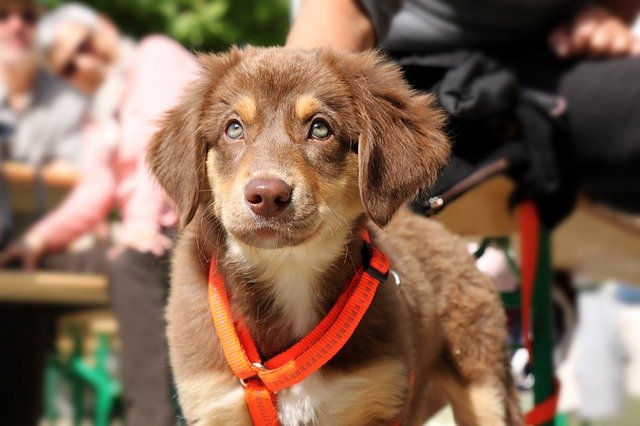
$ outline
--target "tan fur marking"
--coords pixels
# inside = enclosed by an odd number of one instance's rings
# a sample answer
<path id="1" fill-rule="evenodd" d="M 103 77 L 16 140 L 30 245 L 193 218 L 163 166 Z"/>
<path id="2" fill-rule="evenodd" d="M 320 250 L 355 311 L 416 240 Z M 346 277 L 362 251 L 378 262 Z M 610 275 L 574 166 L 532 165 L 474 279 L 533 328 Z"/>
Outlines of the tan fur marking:
<path id="1" fill-rule="evenodd" d="M 490 424 L 497 425 L 501 423 L 504 424 L 504 402 L 497 385 L 488 384 L 482 385 L 472 385 L 469 389 L 469 398 L 472 407 L 480 424 Z"/>
<path id="2" fill-rule="evenodd" d="M 309 119 L 312 115 L 316 113 L 319 106 L 319 103 L 317 99 L 311 95 L 306 94 L 299 97 L 296 102 L 295 107 L 296 115 L 301 121 L 305 121 Z"/>
<path id="3" fill-rule="evenodd" d="M 503 395 L 498 384 L 495 384 L 490 380 L 483 383 L 473 383 L 466 386 L 463 386 L 451 379 L 446 379 L 444 385 L 449 395 L 456 423 L 462 426 L 501 426 L 505 425 L 505 421 L 504 417 L 505 413 L 504 407 L 505 403 Z"/>
<path id="4" fill-rule="evenodd" d="M 226 376 L 218 376 L 210 371 L 206 371 L 194 376 L 184 379 L 178 384 L 180 395 L 188 403 L 183 405 L 184 415 L 195 425 L 201 426 L 208 425 L 239 424 L 251 424 L 245 401 L 244 390 L 235 379 L 228 380 Z M 214 398 L 211 393 L 213 389 L 217 391 Z"/>
<path id="5" fill-rule="evenodd" d="M 382 420 L 390 422 L 396 419 L 403 408 L 408 386 L 406 366 L 400 361 L 388 359 L 365 367 L 350 375 L 335 378 L 335 385 L 330 384 L 328 388 L 327 397 L 323 404 L 318 424 L 329 424 L 351 426 L 377 424 Z"/>
<path id="6" fill-rule="evenodd" d="M 234 106 L 234 110 L 240 117 L 245 124 L 250 124 L 255 119 L 257 107 L 254 99 L 249 97 L 242 97 Z"/>

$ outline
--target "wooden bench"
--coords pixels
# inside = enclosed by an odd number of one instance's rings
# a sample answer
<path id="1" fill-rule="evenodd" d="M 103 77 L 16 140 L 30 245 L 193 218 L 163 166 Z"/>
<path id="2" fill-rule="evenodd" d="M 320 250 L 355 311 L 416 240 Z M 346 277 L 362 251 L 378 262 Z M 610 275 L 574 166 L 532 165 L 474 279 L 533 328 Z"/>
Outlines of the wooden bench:
<path id="1" fill-rule="evenodd" d="M 4 162 L 0 164 L 0 172 L 6 180 L 9 186 L 10 192 L 9 204 L 13 212 L 17 214 L 33 215 L 37 212 L 36 197 L 37 185 L 42 184 L 46 190 L 44 194 L 43 206 L 47 211 L 56 206 L 66 195 L 79 178 L 78 173 L 70 170 L 63 170 L 59 168 L 43 168 L 39 174 L 31 166 L 13 162 Z"/>
<path id="2" fill-rule="evenodd" d="M 57 304 L 66 305 L 106 305 L 109 301 L 106 277 L 100 275 L 74 274 L 51 272 L 42 272 L 28 273 L 17 271 L 0 270 L 0 300 L 16 302 Z"/>
<path id="3" fill-rule="evenodd" d="M 20 271 L 0 270 L 0 300 L 16 302 L 83 305 L 104 305 L 108 303 L 107 281 L 105 277 L 99 275 L 47 272 L 25 273 Z M 35 193 L 38 179 L 46 188 L 44 204 L 45 209 L 51 209 L 63 199 L 78 178 L 78 174 L 74 171 L 57 168 L 43 168 L 39 174 L 30 166 L 18 163 L 4 162 L 0 166 L 0 170 L 9 186 L 10 192 L 10 198 L 9 202 L 13 211 L 18 214 L 33 215 L 36 211 Z"/>
<path id="4" fill-rule="evenodd" d="M 61 315 L 57 320 L 58 330 L 58 338 L 56 342 L 56 347 L 59 354 L 68 354 L 74 351 L 74 334 L 82 337 L 83 355 L 90 356 L 98 349 L 100 336 L 107 336 L 110 341 L 110 349 L 116 351 L 120 350 L 122 345 L 118 334 L 118 324 L 112 311 L 104 308 L 84 310 Z"/>
<path id="5" fill-rule="evenodd" d="M 553 261 L 554 267 L 576 273 L 584 274 L 596 279 L 612 279 L 640 285 L 640 217 L 623 214 L 595 204 L 583 199 L 579 202 L 578 207 L 553 233 Z M 518 217 L 509 211 L 508 198 L 514 186 L 506 177 L 498 177 L 489 181 L 455 201 L 436 218 L 449 229 L 462 235 L 472 237 L 485 236 L 514 235 L 518 228 Z"/>

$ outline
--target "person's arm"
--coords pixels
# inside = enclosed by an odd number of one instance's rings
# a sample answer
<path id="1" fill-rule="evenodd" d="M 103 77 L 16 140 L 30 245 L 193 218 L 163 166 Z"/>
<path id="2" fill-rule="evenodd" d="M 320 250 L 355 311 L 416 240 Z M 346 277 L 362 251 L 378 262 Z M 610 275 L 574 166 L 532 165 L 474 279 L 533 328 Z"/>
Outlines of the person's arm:
<path id="1" fill-rule="evenodd" d="M 640 9 L 640 0 L 609 0 L 601 3 L 588 6 L 577 14 L 573 19 L 566 23 L 557 27 L 549 36 L 549 43 L 552 50 L 561 58 L 571 58 L 580 56 L 593 57 L 609 57 L 640 56 L 640 39 L 634 36 L 631 30 L 631 24 L 635 19 Z"/>
<path id="2" fill-rule="evenodd" d="M 184 89 L 197 75 L 199 68 L 197 61 L 190 53 L 173 41 L 165 37 L 153 36 L 143 41 L 138 50 L 137 64 L 128 83 L 128 102 L 123 115 L 122 128 L 123 143 L 130 147 L 136 145 L 138 160 L 134 178 L 135 189 L 131 197 L 123 208 L 123 245 L 144 252 L 151 252 L 159 256 L 172 242 L 161 233 L 163 226 L 162 219 L 168 208 L 168 200 L 163 190 L 151 173 L 146 163 L 146 148 L 154 133 L 159 129 L 158 125 L 164 114 L 177 103 Z"/>
<path id="3" fill-rule="evenodd" d="M 376 38 L 374 26 L 369 17 L 358 0 L 303 0 L 286 41 L 286 46 L 307 48 L 322 47 L 329 47 L 349 51 L 359 51 L 374 47 L 376 43 Z"/>
<path id="4" fill-rule="evenodd" d="M 99 133 L 94 131 L 90 124 L 86 130 L 80 181 L 59 207 L 47 215 L 31 228 L 27 232 L 22 238 L 12 244 L 0 254 L 0 266 L 16 260 L 21 260 L 25 268 L 29 270 L 35 269 L 39 259 L 45 252 L 64 248 L 78 237 L 94 228 L 101 220 L 105 218 L 112 206 L 115 198 L 115 178 L 113 174 L 111 151 L 95 140 L 94 136 L 99 137 Z"/>
<path id="5" fill-rule="evenodd" d="M 84 133 L 84 146 L 80 180 L 69 195 L 65 199 L 62 204 L 32 227 L 26 234 L 26 241 L 41 241 L 47 251 L 64 248 L 78 237 L 91 230 L 107 216 L 114 203 L 116 185 L 112 162 L 113 153 L 112 148 L 105 146 L 96 139 L 101 137 L 99 126 L 94 128 L 93 124 L 88 123 Z"/>

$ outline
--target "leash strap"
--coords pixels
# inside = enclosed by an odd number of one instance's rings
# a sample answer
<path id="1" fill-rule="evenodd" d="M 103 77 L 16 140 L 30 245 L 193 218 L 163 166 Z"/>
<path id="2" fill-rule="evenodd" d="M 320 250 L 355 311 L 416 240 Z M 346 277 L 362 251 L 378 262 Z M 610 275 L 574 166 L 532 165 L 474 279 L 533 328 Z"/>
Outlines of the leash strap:
<path id="1" fill-rule="evenodd" d="M 300 382 L 321 368 L 346 344 L 369 308 L 379 284 L 386 281 L 389 271 L 389 261 L 383 252 L 370 245 L 369 235 L 365 231 L 362 236 L 365 242 L 364 246 L 363 267 L 359 269 L 348 284 L 346 289 L 329 312 L 313 330 L 290 348 L 263 363 L 252 336 L 242 320 L 234 321 L 232 315 L 223 277 L 218 269 L 215 257 L 212 258 L 209 274 L 208 294 L 212 319 L 228 364 L 235 376 L 239 378 L 245 389 L 245 396 L 251 417 L 256 426 L 269 426 L 278 425 L 275 395 L 278 391 L 292 386 Z"/>
<path id="2" fill-rule="evenodd" d="M 531 311 L 533 292 L 536 275 L 536 268 L 538 263 L 539 245 L 540 224 L 535 204 L 531 202 L 526 202 L 521 205 L 519 209 L 520 217 L 520 231 L 522 260 L 521 263 L 521 320 L 522 334 L 525 347 L 529 353 L 531 361 L 533 356 L 532 346 Z"/>
<path id="3" fill-rule="evenodd" d="M 537 271 L 537 266 L 540 260 L 540 238 L 541 226 L 537 208 L 533 202 L 525 202 L 519 207 L 520 217 L 520 230 L 522 261 L 521 270 L 521 312 L 522 334 L 525 346 L 529 353 L 529 359 L 534 362 L 533 353 L 534 336 L 531 329 L 533 296 Z M 555 416 L 559 395 L 560 384 L 558 380 L 554 378 L 554 390 L 550 396 L 535 406 L 525 416 L 525 424 L 530 425 L 537 425 L 552 422 Z"/>
<path id="4" fill-rule="evenodd" d="M 552 395 L 531 409 L 525 416 L 525 423 L 528 425 L 539 425 L 550 422 L 553 422 L 556 414 L 559 397 L 560 384 L 558 380 L 554 378 L 554 391 Z"/>

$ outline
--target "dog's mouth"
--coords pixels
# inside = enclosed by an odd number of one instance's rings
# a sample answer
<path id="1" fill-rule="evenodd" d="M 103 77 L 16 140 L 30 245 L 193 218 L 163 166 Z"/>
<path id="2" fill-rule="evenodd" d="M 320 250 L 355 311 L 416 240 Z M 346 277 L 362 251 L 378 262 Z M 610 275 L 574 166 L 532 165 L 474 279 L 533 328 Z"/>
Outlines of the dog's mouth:
<path id="1" fill-rule="evenodd" d="M 320 223 L 311 216 L 305 219 L 292 222 L 277 220 L 266 220 L 256 219 L 252 220 L 250 224 L 245 223 L 241 228 L 227 228 L 232 235 L 244 244 L 258 248 L 267 249 L 273 249 L 289 247 L 294 247 L 303 244 L 312 238 L 316 234 L 320 227 Z"/>

